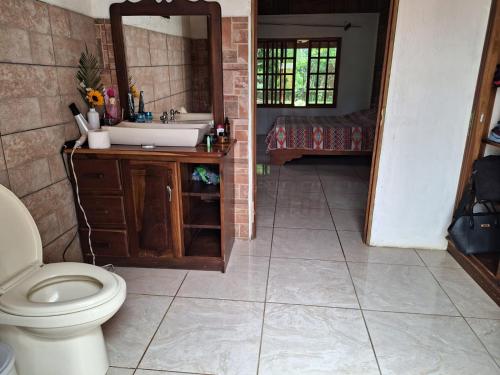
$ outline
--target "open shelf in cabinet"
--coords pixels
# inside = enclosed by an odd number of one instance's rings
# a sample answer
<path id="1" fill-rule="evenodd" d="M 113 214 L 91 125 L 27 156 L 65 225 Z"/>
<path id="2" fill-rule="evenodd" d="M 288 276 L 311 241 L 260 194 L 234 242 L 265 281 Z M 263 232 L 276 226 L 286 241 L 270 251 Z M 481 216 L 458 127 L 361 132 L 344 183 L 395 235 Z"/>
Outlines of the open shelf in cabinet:
<path id="1" fill-rule="evenodd" d="M 183 221 L 184 227 L 199 228 L 206 228 L 219 229 L 221 228 L 220 211 L 220 199 L 208 199 L 204 197 L 188 196 L 183 196 Z"/>
<path id="2" fill-rule="evenodd" d="M 184 228 L 184 242 L 185 250 L 184 255 L 188 256 L 217 257 L 221 257 L 221 231 L 218 229 L 196 228 Z"/>
<path id="3" fill-rule="evenodd" d="M 202 166 L 209 171 L 219 174 L 219 164 L 205 164 L 185 163 L 181 163 L 181 173 L 182 195 L 185 196 L 197 196 L 220 197 L 220 184 L 207 184 L 202 181 L 193 181 L 192 176 L 197 166 Z"/>

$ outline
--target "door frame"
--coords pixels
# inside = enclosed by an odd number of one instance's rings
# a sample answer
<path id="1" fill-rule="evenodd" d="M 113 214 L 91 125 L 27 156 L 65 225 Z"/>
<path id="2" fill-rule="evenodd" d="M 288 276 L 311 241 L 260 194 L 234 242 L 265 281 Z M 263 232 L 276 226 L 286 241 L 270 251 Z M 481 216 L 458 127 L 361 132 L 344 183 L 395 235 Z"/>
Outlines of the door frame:
<path id="1" fill-rule="evenodd" d="M 365 214 L 365 220 L 363 234 L 363 241 L 369 244 L 373 217 L 373 211 L 375 198 L 382 141 L 385 109 L 386 105 L 392 60 L 399 3 L 399 0 L 390 0 L 390 5 L 384 55 L 384 60 L 381 80 L 378 110 L 376 124 L 374 146 L 371 167 L 369 188 L 367 204 Z M 251 58 L 251 72 L 252 92 L 250 132 L 252 139 L 251 157 L 252 167 L 252 188 L 250 192 L 252 200 L 252 220 L 250 231 L 250 238 L 255 238 L 257 225 L 256 218 L 256 208 L 257 203 L 256 199 L 257 187 L 256 162 L 257 142 L 257 129 L 256 78 L 257 29 L 258 25 L 258 0 L 251 0 L 251 46 L 250 50 Z"/>
<path id="2" fill-rule="evenodd" d="M 385 119 L 385 112 L 387 101 L 394 46 L 396 28 L 397 24 L 397 18 L 399 6 L 399 0 L 391 0 L 390 5 L 386 38 L 383 67 L 380 88 L 379 100 L 376 123 L 374 145 L 373 150 L 367 203 L 365 211 L 365 215 L 363 233 L 363 240 L 366 244 L 370 243 L 374 206 L 376 195 L 376 188 L 378 181 L 378 176 L 381 150 L 382 146 L 383 134 Z"/>

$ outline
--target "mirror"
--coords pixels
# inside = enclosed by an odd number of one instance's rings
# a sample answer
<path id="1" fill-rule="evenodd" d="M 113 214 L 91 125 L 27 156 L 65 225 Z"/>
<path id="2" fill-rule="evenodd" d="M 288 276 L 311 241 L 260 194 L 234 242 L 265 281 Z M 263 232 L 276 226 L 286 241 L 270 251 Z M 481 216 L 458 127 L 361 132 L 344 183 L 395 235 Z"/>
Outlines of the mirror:
<path id="1" fill-rule="evenodd" d="M 136 95 L 134 102 L 136 112 L 138 108 L 138 96 L 140 91 L 144 92 L 145 112 L 153 112 L 155 120 L 159 120 L 162 113 L 173 109 L 181 113 L 176 116 L 176 120 L 194 121 L 213 120 L 217 122 L 223 122 L 221 26 L 220 5 L 215 2 L 180 0 L 167 1 L 144 0 L 134 3 L 129 2 L 112 4 L 110 8 L 112 32 L 120 100 L 124 109 L 125 119 L 129 113 L 128 92 Z"/>

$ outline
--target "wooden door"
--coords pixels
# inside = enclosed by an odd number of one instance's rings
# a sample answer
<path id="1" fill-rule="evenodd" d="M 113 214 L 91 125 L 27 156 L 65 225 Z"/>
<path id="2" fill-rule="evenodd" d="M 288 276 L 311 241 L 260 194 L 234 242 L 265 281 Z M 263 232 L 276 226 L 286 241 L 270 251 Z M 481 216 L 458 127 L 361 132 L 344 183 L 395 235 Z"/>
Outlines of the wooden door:
<path id="1" fill-rule="evenodd" d="M 127 217 L 129 232 L 129 245 L 131 257 L 181 257 L 180 253 L 179 188 L 176 171 L 176 164 L 172 162 L 124 161 L 123 171 Z"/>

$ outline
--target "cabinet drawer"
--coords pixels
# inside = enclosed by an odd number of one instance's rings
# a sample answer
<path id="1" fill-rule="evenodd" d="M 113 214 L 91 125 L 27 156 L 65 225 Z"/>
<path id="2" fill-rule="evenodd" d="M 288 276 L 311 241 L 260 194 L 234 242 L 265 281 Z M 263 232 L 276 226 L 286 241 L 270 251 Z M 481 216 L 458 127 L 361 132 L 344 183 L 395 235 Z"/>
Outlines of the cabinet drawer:
<path id="1" fill-rule="evenodd" d="M 119 196 L 103 196 L 81 195 L 81 202 L 91 226 L 99 226 L 103 225 L 114 226 L 126 226 L 123 202 L 123 198 Z M 85 226 L 85 220 L 81 211 L 78 207 L 77 209 L 79 222 L 81 226 Z"/>
<path id="2" fill-rule="evenodd" d="M 92 229 L 91 236 L 93 250 L 96 256 L 117 257 L 129 257 L 128 247 L 127 232 L 123 230 Z M 90 255 L 90 250 L 88 242 L 88 230 L 80 229 L 80 240 L 82 249 L 86 255 Z"/>
<path id="3" fill-rule="evenodd" d="M 98 192 L 121 191 L 122 187 L 120 176 L 120 172 L 118 160 L 107 160 L 85 159 L 75 159 L 74 161 L 76 174 L 78 179 L 78 185 L 81 192 Z"/>

